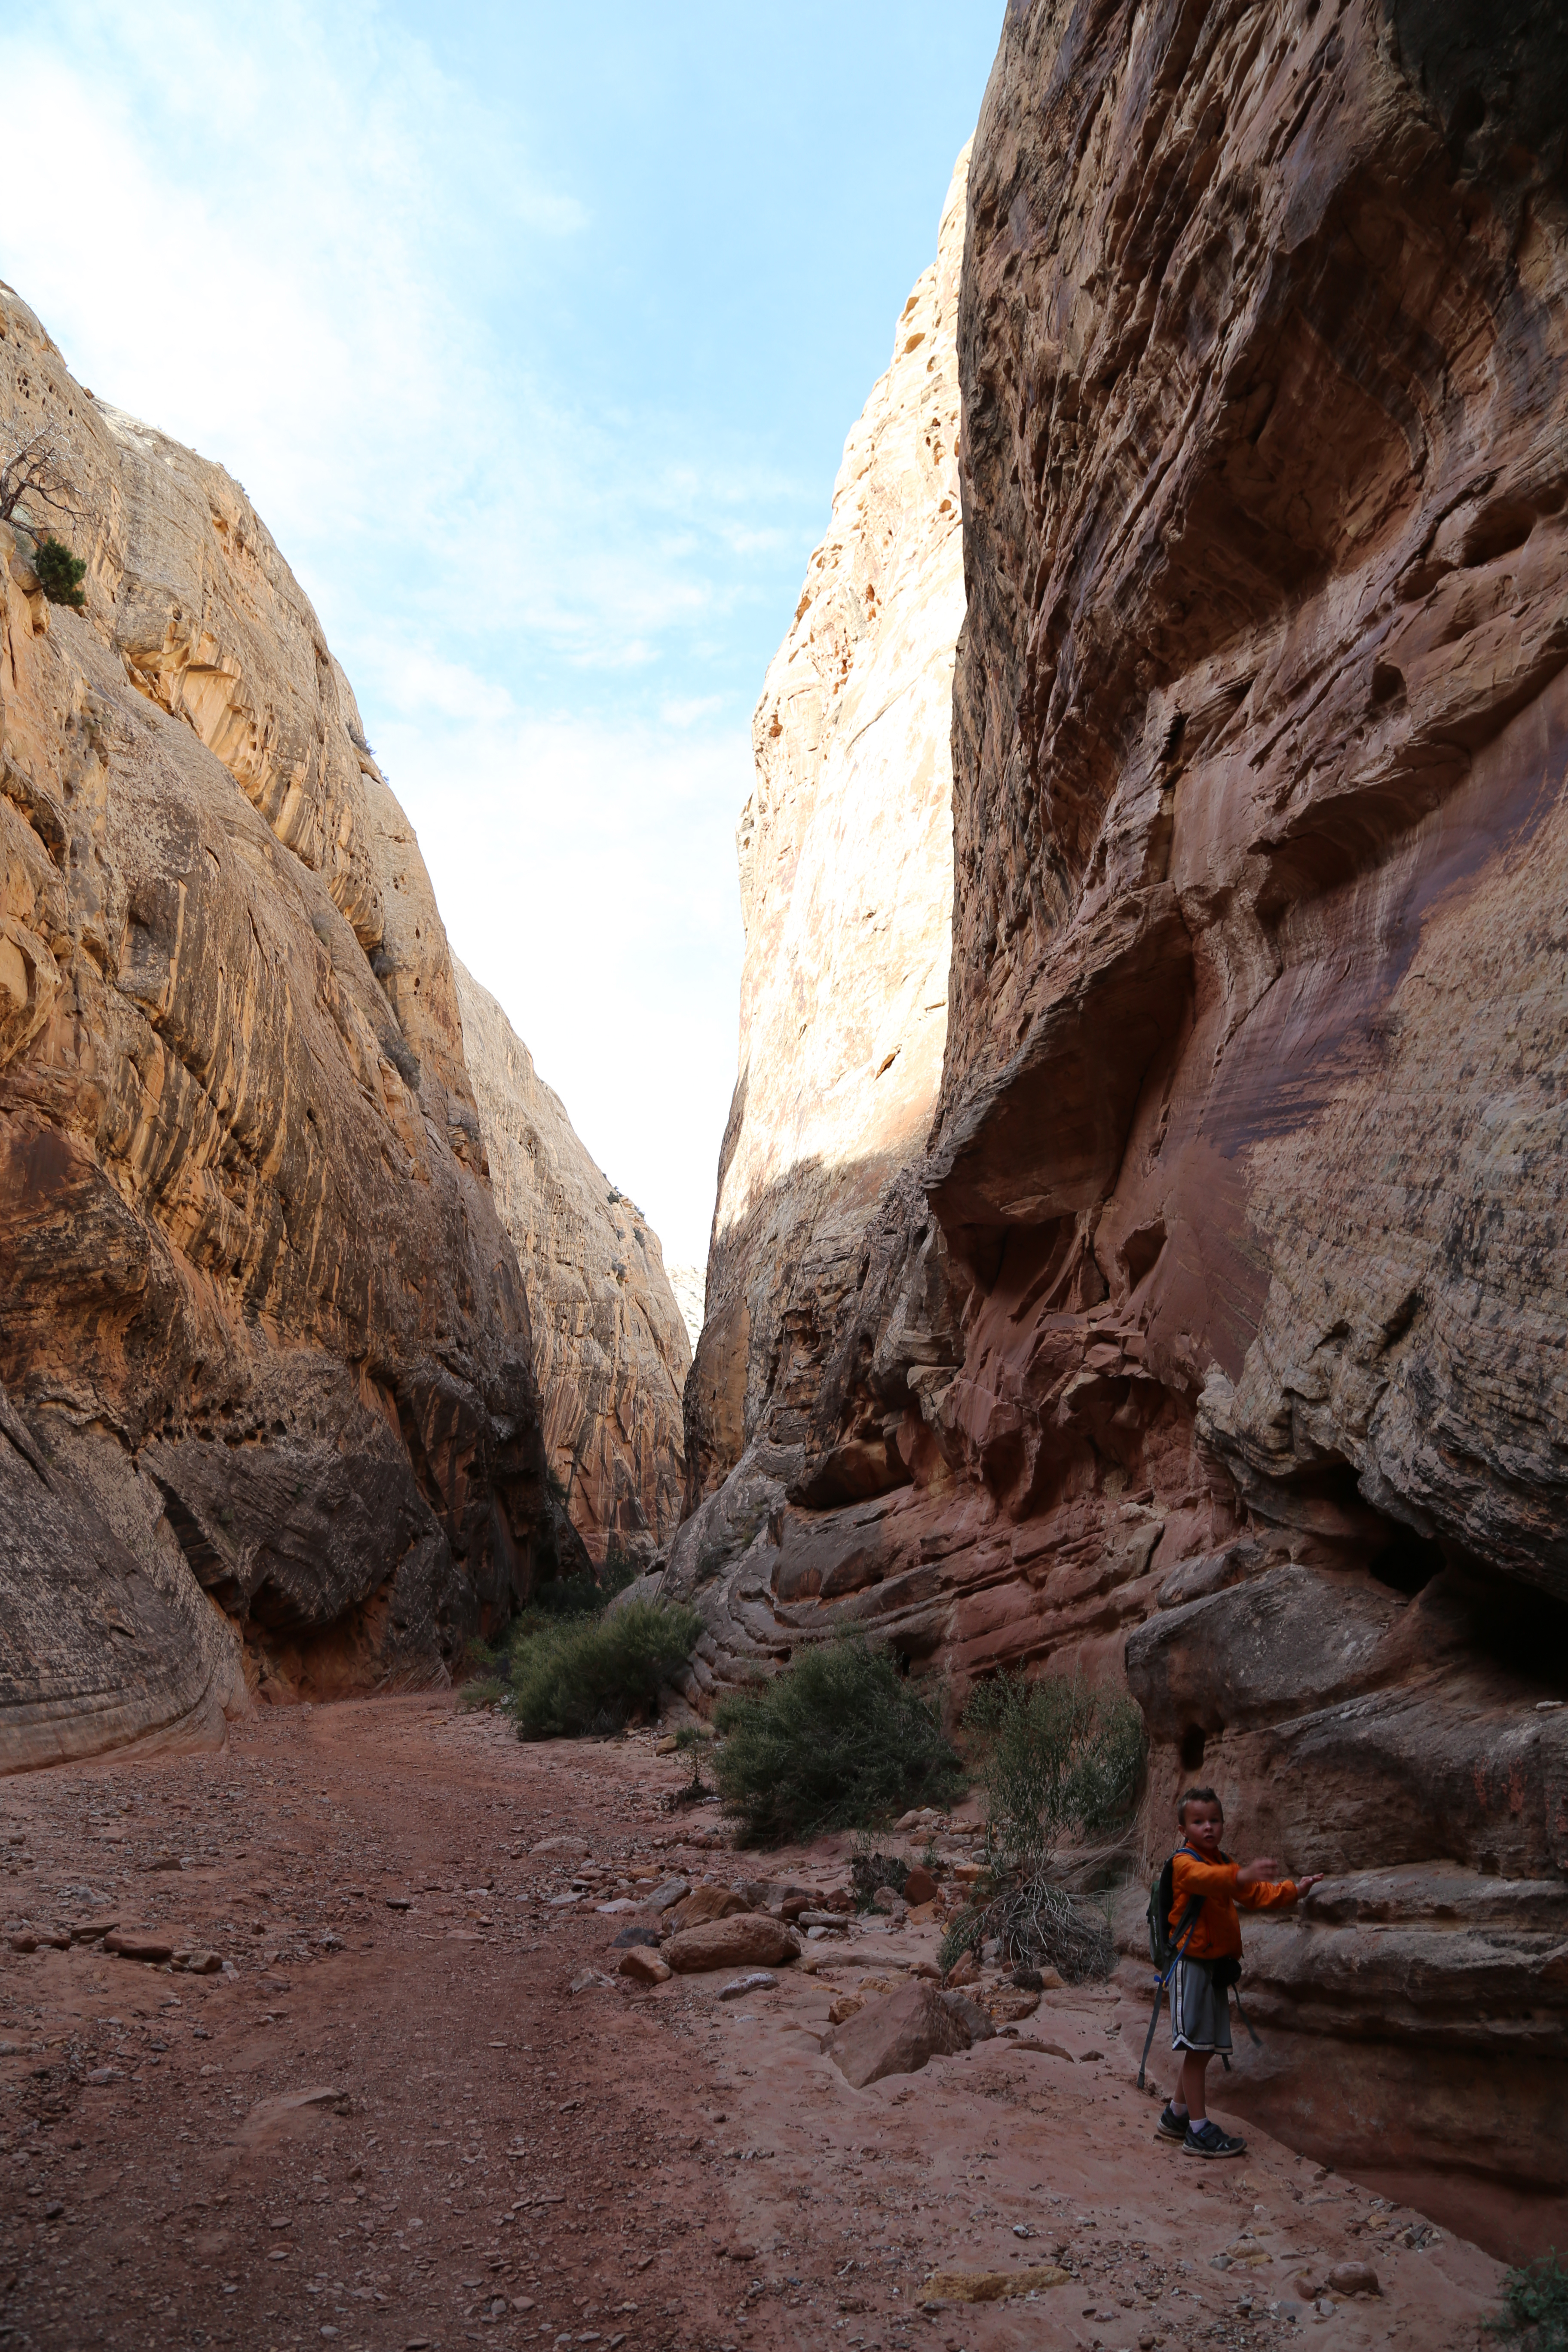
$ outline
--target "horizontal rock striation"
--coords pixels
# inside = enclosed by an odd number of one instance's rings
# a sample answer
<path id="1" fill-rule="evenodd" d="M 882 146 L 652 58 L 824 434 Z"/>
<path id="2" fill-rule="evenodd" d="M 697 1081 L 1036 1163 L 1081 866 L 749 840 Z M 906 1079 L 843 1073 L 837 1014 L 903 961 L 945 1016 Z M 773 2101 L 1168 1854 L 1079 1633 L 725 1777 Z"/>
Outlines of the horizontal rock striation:
<path id="1" fill-rule="evenodd" d="M 1568 43 L 1544 15 L 1512 31 L 1479 9 L 1359 0 L 1332 14 L 1277 6 L 1136 10 L 1125 0 L 1040 0 L 1008 13 L 973 154 L 958 331 L 966 606 L 952 703 L 953 914 L 946 1054 L 930 1139 L 883 1187 L 831 1313 L 745 1393 L 746 1452 L 681 1532 L 670 1576 L 709 1615 L 697 1685 L 767 1667 L 836 1623 L 862 1622 L 960 1678 L 1012 1663 L 1128 1678 L 1152 1736 L 1145 1858 L 1165 1850 L 1177 1783 L 1212 1779 L 1247 1843 L 1334 1874 L 1307 1915 L 1254 1937 L 1273 2054 L 1227 2090 L 1327 2156 L 1407 2178 L 1441 2154 L 1455 2200 L 1535 2198 L 1540 2242 L 1562 2231 L 1565 1878 L 1563 1464 L 1563 1063 L 1568 743 L 1568 224 L 1562 183 Z M 854 1444 L 860 1494 L 822 1480 Z M 877 1490 L 870 1430 L 893 1441 Z"/>
<path id="2" fill-rule="evenodd" d="M 685 1321 L 665 1269 L 659 1241 L 634 1204 L 605 1178 L 576 1135 L 560 1097 L 538 1077 L 531 1055 L 495 999 L 455 961 L 465 1051 L 498 1209 L 518 1255 L 528 1302 L 543 1421 L 545 1457 L 575 1528 L 596 1561 L 613 1541 L 627 1559 L 648 1554 L 675 1532 L 683 1493 L 682 1388 L 692 1358 Z"/>
<path id="3" fill-rule="evenodd" d="M 75 515 L 64 529 L 89 560 L 84 614 L 45 604 L 26 529 L 0 527 L 0 1370 L 7 1402 L 0 1420 L 0 1763 L 13 1768 L 145 1736 L 208 1735 L 253 1683 L 266 1695 L 353 1688 L 397 1672 L 426 1673 L 576 1544 L 549 1499 L 518 1262 L 491 1201 L 444 931 L 413 834 L 367 751 L 354 702 L 313 613 L 242 491 L 221 469 L 86 396 L 26 305 L 0 289 L 0 425 L 24 433 L 47 420 L 67 437 Z"/>

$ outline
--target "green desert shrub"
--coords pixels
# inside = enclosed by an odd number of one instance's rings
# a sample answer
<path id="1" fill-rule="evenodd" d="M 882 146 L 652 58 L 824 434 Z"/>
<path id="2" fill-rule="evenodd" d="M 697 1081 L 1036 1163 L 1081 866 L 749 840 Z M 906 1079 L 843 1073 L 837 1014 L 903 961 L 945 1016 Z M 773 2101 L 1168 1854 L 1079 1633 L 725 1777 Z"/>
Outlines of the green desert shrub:
<path id="1" fill-rule="evenodd" d="M 79 611 L 85 609 L 85 599 L 79 587 L 87 568 L 85 560 L 76 557 L 66 545 L 51 534 L 46 534 L 38 544 L 33 565 L 43 591 L 49 602 Z"/>
<path id="2" fill-rule="evenodd" d="M 988 1850 L 1001 1866 L 1032 1872 L 1042 1868 L 1069 1828 L 1095 1835 L 1112 1834 L 1131 1814 L 1143 1753 L 1142 1717 L 1130 1699 L 1060 1677 L 1028 1678 L 1022 1674 L 998 1675 L 976 1685 L 963 1712 L 963 1729 L 976 1757 L 986 1809 Z"/>
<path id="3" fill-rule="evenodd" d="M 945 1972 L 963 1953 L 994 1937 L 1005 1960 L 1032 1969 L 1055 1969 L 1070 1983 L 1104 1979 L 1115 1962 L 1109 1920 L 1101 1905 L 1080 1899 L 1058 1882 L 1056 1849 L 1068 1832 L 1110 1838 L 1127 1823 L 1135 1801 L 1144 1743 L 1141 1715 L 1129 1699 L 1057 1676 L 1031 1680 L 1021 1674 L 999 1675 L 976 1686 L 964 1710 L 963 1731 L 976 1762 L 986 1809 L 986 1874 L 967 1907 L 948 1927 L 938 1961 Z"/>
<path id="4" fill-rule="evenodd" d="M 1490 2325 L 1492 2331 L 1520 2347 L 1520 2352 L 1568 2352 L 1568 2273 L 1554 2249 L 1531 2265 L 1510 2269 L 1503 2284 L 1504 2310 Z"/>
<path id="5" fill-rule="evenodd" d="M 463 1682 L 459 1689 L 458 1704 L 461 1711 L 477 1711 L 494 1706 L 505 1696 L 507 1686 L 498 1674 L 489 1673 Z"/>
<path id="6" fill-rule="evenodd" d="M 687 1662 L 703 1626 L 698 1612 L 681 1606 L 638 1600 L 604 1616 L 566 1618 L 541 1624 L 514 1647 L 511 1688 L 519 1737 L 525 1740 L 617 1732 L 637 1711 L 652 1709 L 660 1685 L 672 1678 Z"/>
<path id="7" fill-rule="evenodd" d="M 914 1805 L 950 1803 L 963 1788 L 962 1768 L 940 1725 L 940 1702 L 905 1681 L 889 1654 L 853 1633 L 804 1651 L 769 1684 L 721 1700 L 713 1720 L 725 1740 L 716 1761 L 716 1778 L 727 1810 L 740 1817 L 746 1842 L 764 1844 L 807 1839 L 835 1829 L 872 1826 Z"/>

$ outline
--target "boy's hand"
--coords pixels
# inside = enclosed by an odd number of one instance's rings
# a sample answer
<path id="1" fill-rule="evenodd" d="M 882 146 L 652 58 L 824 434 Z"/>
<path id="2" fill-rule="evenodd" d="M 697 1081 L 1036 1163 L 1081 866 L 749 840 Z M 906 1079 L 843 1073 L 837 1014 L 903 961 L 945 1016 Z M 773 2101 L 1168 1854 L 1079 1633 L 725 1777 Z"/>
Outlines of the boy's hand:
<path id="1" fill-rule="evenodd" d="M 1260 1883 L 1277 1880 L 1283 1875 L 1282 1865 L 1275 1858 L 1262 1857 L 1250 1862 L 1239 1870 L 1237 1884 L 1239 1888 L 1248 1888 Z"/>
<path id="2" fill-rule="evenodd" d="M 1314 1885 L 1320 1883 L 1325 1874 L 1320 1873 L 1313 1873 L 1298 1876 L 1295 1882 L 1298 1900 L 1303 1898 Z"/>

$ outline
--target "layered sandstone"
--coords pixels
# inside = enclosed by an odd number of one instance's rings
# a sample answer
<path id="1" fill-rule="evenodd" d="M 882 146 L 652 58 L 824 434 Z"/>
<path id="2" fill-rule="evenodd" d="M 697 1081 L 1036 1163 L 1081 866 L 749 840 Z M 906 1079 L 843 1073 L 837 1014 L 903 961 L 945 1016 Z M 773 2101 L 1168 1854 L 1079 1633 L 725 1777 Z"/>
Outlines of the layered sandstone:
<path id="1" fill-rule="evenodd" d="M 721 1160 L 703 1327 L 687 1400 L 689 1497 L 694 1505 L 731 1470 L 747 1445 L 795 1437 L 815 1395 L 822 1360 L 861 1277 L 862 1238 L 880 1198 L 923 1140 L 939 1087 L 945 1031 L 952 900 L 952 791 L 947 740 L 954 650 L 963 604 L 957 468 L 956 297 L 963 234 L 966 151 L 955 171 L 942 217 L 937 263 L 918 280 L 897 323 L 892 359 L 845 446 L 827 534 L 810 560 L 794 624 L 769 670 L 753 723 L 755 783 L 737 832 L 746 950 L 742 980 L 740 1069 Z M 880 1412 L 847 1428 L 816 1481 L 825 1502 L 886 1486 L 891 1462 Z"/>
<path id="2" fill-rule="evenodd" d="M 959 328 L 967 608 L 952 698 L 954 895 L 948 1043 L 931 1138 L 884 1192 L 829 1328 L 809 1331 L 747 1414 L 748 1451 L 681 1534 L 671 1572 L 710 1618 L 697 1680 L 742 1673 L 849 1618 L 964 1677 L 1006 1662 L 1128 1676 L 1152 1738 L 1146 1859 L 1163 1848 L 1176 1781 L 1202 1769 L 1258 1846 L 1331 1874 L 1307 1922 L 1272 1923 L 1251 1939 L 1269 2047 L 1241 2095 L 1327 2154 L 1410 2171 L 1441 2147 L 1477 2200 L 1564 2194 L 1561 2032 L 1568 1999 L 1568 1567 L 1563 1549 L 1564 901 L 1568 873 L 1568 217 L 1561 181 L 1568 52 L 1554 21 L 1507 33 L 1483 12 L 1399 5 L 1141 11 L 1125 0 L 1044 0 L 1009 13 L 973 152 Z M 880 1492 L 825 1510 L 822 1470 L 876 1423 L 893 1440 Z"/>
<path id="3" fill-rule="evenodd" d="M 0 1759 L 12 1767 L 145 1736 L 209 1736 L 245 1692 L 349 1687 L 400 1671 L 429 1672 L 574 1544 L 548 1496 L 523 1288 L 487 1181 L 447 942 L 416 840 L 366 748 L 355 705 L 309 604 L 243 493 L 220 468 L 86 396 L 25 304 L 0 288 L 0 426 L 54 422 L 69 438 L 78 549 L 89 558 L 84 615 L 45 604 L 24 530 L 0 529 Z"/>
<path id="4" fill-rule="evenodd" d="M 664 1268 L 659 1239 L 630 1200 L 598 1170 L 576 1134 L 560 1097 L 538 1077 L 531 1056 L 497 1001 L 455 960 L 464 1047 L 498 1209 L 518 1255 L 527 1297 L 543 1420 L 545 1457 L 574 1524 L 595 1559 L 602 1562 L 611 1540 L 628 1558 L 648 1551 L 672 1535 L 680 1517 L 683 1485 L 682 1389 L 691 1359 L 685 1321 Z"/>

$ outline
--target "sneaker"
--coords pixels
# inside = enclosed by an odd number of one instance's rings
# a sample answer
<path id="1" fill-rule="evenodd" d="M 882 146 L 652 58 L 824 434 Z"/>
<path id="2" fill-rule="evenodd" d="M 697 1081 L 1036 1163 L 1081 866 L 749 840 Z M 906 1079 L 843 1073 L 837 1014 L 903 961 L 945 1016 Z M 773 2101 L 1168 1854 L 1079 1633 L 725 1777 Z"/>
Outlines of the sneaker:
<path id="1" fill-rule="evenodd" d="M 1178 2144 L 1184 2143 L 1188 2127 L 1188 2119 L 1185 2114 L 1178 2115 L 1168 2102 L 1157 2120 L 1156 2132 L 1158 2137 Z"/>
<path id="2" fill-rule="evenodd" d="M 1209 2118 L 1199 2126 L 1189 2126 L 1184 2136 L 1183 2153 L 1208 2158 L 1237 2158 L 1245 2154 L 1247 2144 L 1244 2138 L 1227 2135 Z"/>

